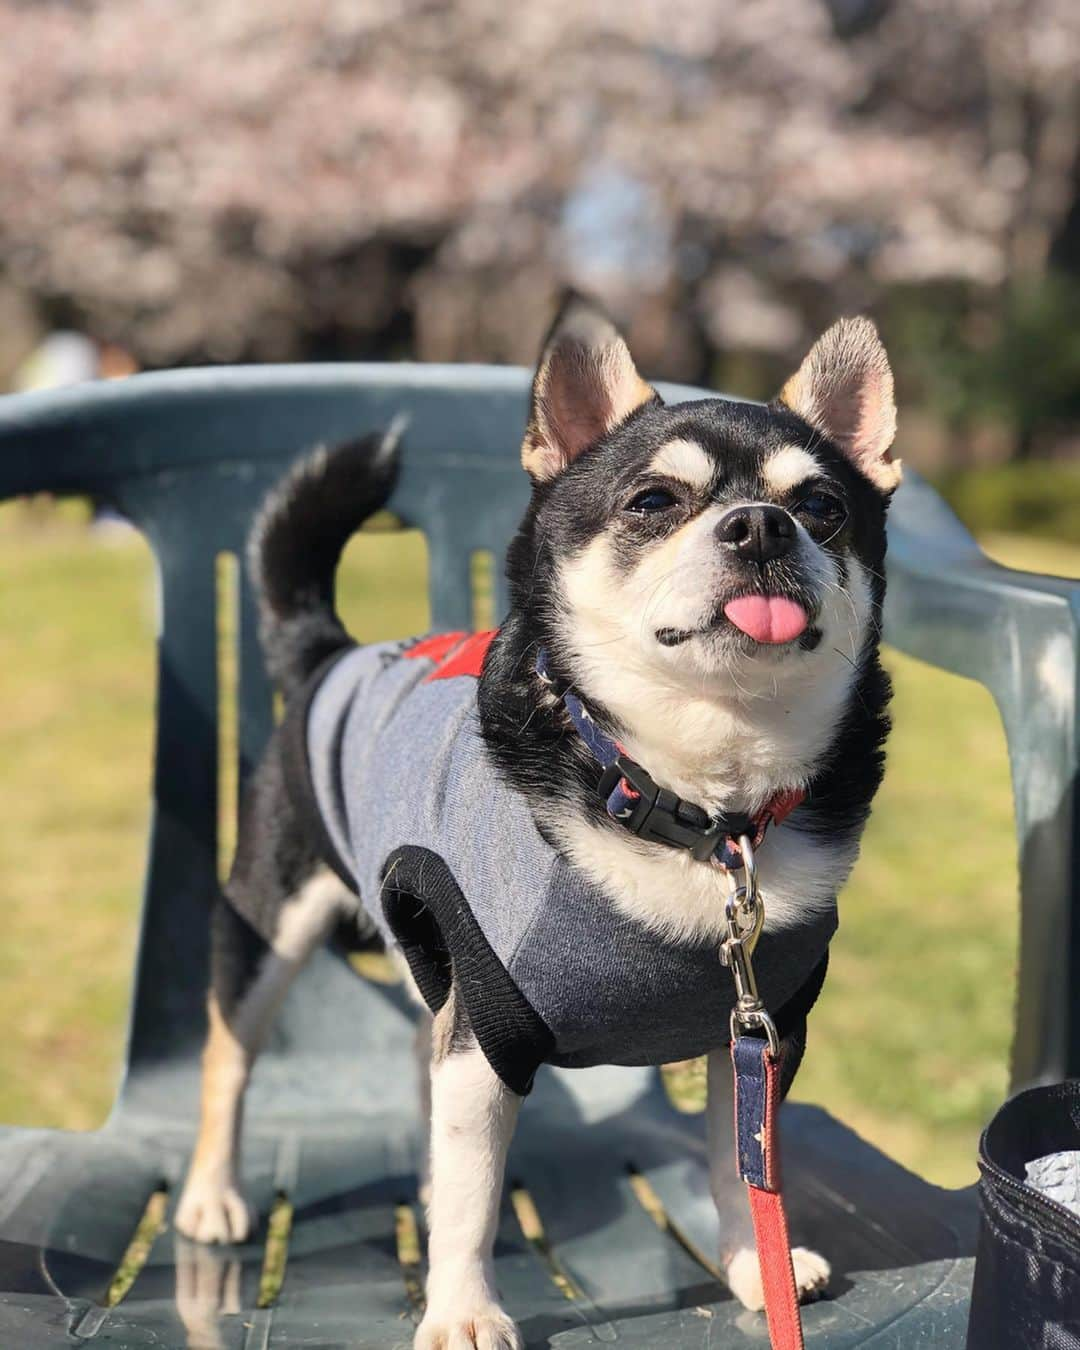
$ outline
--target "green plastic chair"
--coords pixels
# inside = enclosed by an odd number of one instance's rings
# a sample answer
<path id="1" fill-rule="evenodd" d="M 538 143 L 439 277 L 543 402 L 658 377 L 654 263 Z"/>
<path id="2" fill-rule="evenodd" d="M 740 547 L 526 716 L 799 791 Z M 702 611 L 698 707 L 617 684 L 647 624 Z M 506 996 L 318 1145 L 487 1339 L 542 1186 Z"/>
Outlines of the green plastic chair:
<path id="1" fill-rule="evenodd" d="M 256 1307 L 267 1229 L 235 1252 L 189 1247 L 165 1223 L 122 1302 L 108 1308 L 104 1294 L 155 1191 L 175 1198 L 194 1132 L 207 962 L 207 912 L 216 887 L 217 753 L 216 554 L 241 552 L 253 505 L 297 453 L 316 442 L 347 438 L 407 411 L 403 472 L 390 509 L 429 539 L 431 608 L 437 628 L 468 628 L 472 613 L 470 557 L 477 550 L 503 551 L 525 502 L 518 455 L 529 380 L 525 371 L 493 368 L 342 365 L 156 373 L 117 383 L 0 400 L 0 498 L 41 491 L 87 495 L 127 515 L 151 542 L 160 570 L 161 596 L 153 814 L 124 1078 L 109 1122 L 95 1133 L 0 1129 L 0 1346 L 21 1350 L 84 1344 L 130 1347 L 408 1347 L 417 1310 L 418 1269 L 400 1261 L 395 1226 L 419 1211 L 416 1196 L 417 1121 L 410 1017 L 397 990 L 365 981 L 327 952 L 319 955 L 293 989 L 250 1091 L 244 1154 L 247 1188 L 264 1216 L 279 1193 L 294 1206 L 283 1280 L 272 1305 Z M 735 1306 L 709 1268 L 715 1242 L 700 1119 L 675 1114 L 651 1069 L 543 1073 L 523 1114 L 508 1173 L 543 1222 L 542 1236 L 507 1202 L 497 1248 L 498 1285 L 530 1346 L 729 1347 L 766 1344 L 764 1320 Z M 1080 881 L 1076 784 L 1080 587 L 1008 571 L 989 562 L 933 492 L 912 475 L 897 498 L 890 535 L 888 639 L 909 653 L 987 684 L 997 700 L 1008 734 L 1023 862 L 1022 941 L 1013 1078 L 1016 1086 L 1080 1073 Z M 975 1238 L 974 1191 L 945 1192 L 904 1171 L 815 1107 L 786 1107 L 786 1181 L 796 1234 L 829 1253 L 835 1276 L 830 1297 L 805 1310 L 809 1346 L 946 1347 L 963 1345 Z M 249 772 L 271 727 L 272 700 L 257 647 L 252 599 L 244 586 L 238 610 L 239 774 Z M 667 386 L 665 398 L 702 397 L 702 391 Z"/>

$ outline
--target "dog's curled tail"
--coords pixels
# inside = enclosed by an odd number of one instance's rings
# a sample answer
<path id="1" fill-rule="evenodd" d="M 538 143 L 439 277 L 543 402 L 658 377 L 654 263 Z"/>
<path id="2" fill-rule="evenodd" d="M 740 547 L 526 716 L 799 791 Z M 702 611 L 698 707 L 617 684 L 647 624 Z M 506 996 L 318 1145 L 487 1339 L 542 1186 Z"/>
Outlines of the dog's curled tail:
<path id="1" fill-rule="evenodd" d="M 335 571 L 345 544 L 361 523 L 384 505 L 395 483 L 398 465 L 397 449 L 405 419 L 397 417 L 385 432 L 374 433 L 333 448 L 320 447 L 302 458 L 268 494 L 254 521 L 247 544 L 247 564 L 258 601 L 260 638 L 270 676 L 288 700 L 323 660 L 351 641 L 337 614 L 334 599 Z"/>

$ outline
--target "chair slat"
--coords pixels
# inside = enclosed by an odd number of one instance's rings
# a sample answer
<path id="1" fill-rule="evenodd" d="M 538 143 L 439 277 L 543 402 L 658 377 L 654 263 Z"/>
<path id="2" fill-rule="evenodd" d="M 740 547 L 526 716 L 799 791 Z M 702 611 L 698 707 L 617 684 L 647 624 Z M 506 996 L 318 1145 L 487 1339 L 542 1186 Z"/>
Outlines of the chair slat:
<path id="1" fill-rule="evenodd" d="M 161 563 L 162 628 L 158 646 L 158 683 L 152 823 L 130 1049 L 131 1060 L 156 1060 L 200 1040 L 203 1030 L 210 908 L 217 893 L 217 682 L 215 557 L 211 555 L 164 557 Z"/>
<path id="2" fill-rule="evenodd" d="M 433 630 L 471 630 L 473 626 L 473 610 L 470 557 L 442 528 L 428 535 L 429 559 L 429 590 Z"/>
<path id="3" fill-rule="evenodd" d="M 238 615 L 237 653 L 238 659 L 238 740 L 239 770 L 238 783 L 241 793 L 269 738 L 273 723 L 273 696 L 258 640 L 258 619 L 255 599 L 241 558 Z"/>
<path id="4" fill-rule="evenodd" d="M 68 1301 L 51 1295 L 27 1294 L 0 1292 L 0 1345 L 26 1350 L 56 1350 L 73 1345 L 71 1330 L 86 1314 L 88 1306 L 83 1300 Z"/>
<path id="5" fill-rule="evenodd" d="M 545 1345 L 552 1343 L 563 1344 L 562 1336 L 579 1331 L 590 1337 L 596 1325 L 606 1320 L 595 1309 L 568 1298 L 555 1282 L 548 1266 L 523 1236 L 508 1197 L 504 1197 L 495 1247 L 495 1283 L 504 1305 L 518 1323 L 528 1345 Z"/>
<path id="6" fill-rule="evenodd" d="M 53 1130 L 11 1137 L 0 1151 L 0 1229 L 4 1242 L 0 1265 L 0 1291 L 7 1288 L 56 1293 L 69 1298 L 101 1299 L 135 1231 L 149 1196 L 163 1175 L 151 1151 L 138 1144 L 99 1133 L 78 1135 Z M 25 1177 L 29 1184 L 22 1188 L 18 1183 Z"/>
<path id="7" fill-rule="evenodd" d="M 415 1189 L 411 1147 L 403 1141 L 400 1149 L 369 1137 L 356 1144 L 345 1135 L 329 1140 L 310 1139 L 300 1144 L 294 1179 L 286 1187 L 294 1207 L 283 1286 L 270 1318 L 267 1345 L 293 1347 L 316 1327 L 327 1344 L 347 1344 L 358 1336 L 375 1350 L 409 1343 L 409 1308 L 403 1271 L 398 1261 L 395 1230 L 395 1203 Z"/>
<path id="8" fill-rule="evenodd" d="M 556 1259 L 614 1322 L 627 1313 L 710 1303 L 722 1294 L 714 1278 L 645 1212 L 630 1186 L 625 1159 L 611 1151 L 605 1156 L 590 1156 L 580 1149 L 573 1157 L 561 1159 L 558 1166 L 530 1169 L 527 1180 Z"/>

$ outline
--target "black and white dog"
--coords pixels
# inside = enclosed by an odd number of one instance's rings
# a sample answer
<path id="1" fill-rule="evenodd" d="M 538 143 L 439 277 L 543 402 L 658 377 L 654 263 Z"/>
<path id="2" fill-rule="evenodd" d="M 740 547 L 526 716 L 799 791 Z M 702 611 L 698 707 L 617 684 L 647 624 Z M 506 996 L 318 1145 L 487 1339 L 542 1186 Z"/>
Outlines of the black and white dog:
<path id="1" fill-rule="evenodd" d="M 715 399 L 667 407 L 638 374 L 622 337 L 598 310 L 573 297 L 558 316 L 538 363 L 522 455 L 533 496 L 508 558 L 512 608 L 498 633 L 356 647 L 333 611 L 334 568 L 351 531 L 386 500 L 394 481 L 394 432 L 308 457 L 270 497 L 253 532 L 250 560 L 260 599 L 266 657 L 288 707 L 249 791 L 225 902 L 217 912 L 199 1138 L 176 1218 L 179 1231 L 207 1242 L 245 1239 L 252 1216 L 238 1188 L 237 1155 L 242 1096 L 268 1023 L 299 966 L 323 940 L 369 941 L 374 922 L 433 1014 L 430 1026 L 430 1277 L 419 1348 L 497 1350 L 522 1343 L 493 1286 L 491 1253 L 506 1153 L 520 1103 L 539 1064 L 658 1063 L 708 1053 L 710 1145 L 725 1264 L 734 1294 L 752 1309 L 764 1299 L 732 1156 L 728 1017 L 735 991 L 716 955 L 739 837 L 753 839 L 767 924 L 754 954 L 760 989 L 782 1037 L 784 1087 L 789 1087 L 804 1048 L 806 1015 L 822 984 L 838 891 L 850 872 L 882 769 L 889 686 L 878 659 L 887 506 L 901 472 L 888 453 L 896 423 L 890 367 L 873 325 L 863 318 L 836 323 L 768 407 Z M 830 1273 L 823 1257 L 798 1247 L 793 1260 L 801 1293 L 820 1290 Z"/>

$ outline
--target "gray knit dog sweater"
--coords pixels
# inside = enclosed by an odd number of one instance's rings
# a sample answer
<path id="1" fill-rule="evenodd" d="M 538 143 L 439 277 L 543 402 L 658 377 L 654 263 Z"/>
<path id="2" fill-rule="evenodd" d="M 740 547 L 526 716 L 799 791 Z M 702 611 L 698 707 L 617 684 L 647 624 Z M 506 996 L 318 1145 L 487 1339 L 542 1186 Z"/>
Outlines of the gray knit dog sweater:
<path id="1" fill-rule="evenodd" d="M 597 1064 L 652 1065 L 694 1057 L 728 1043 L 730 1015 L 735 996 L 732 974 L 718 960 L 717 943 L 667 940 L 619 910 L 612 898 L 541 836 L 525 798 L 501 780 L 489 758 L 478 726 L 476 673 L 455 673 L 454 659 L 440 661 L 448 644 L 433 639 L 417 643 L 389 642 L 347 649 L 315 681 L 296 710 L 306 761 L 306 791 L 316 807 L 328 858 L 356 891 L 385 938 L 402 949 L 424 998 L 435 1012 L 448 996 L 452 974 L 479 1044 L 500 1077 L 517 1093 L 527 1093 L 540 1062 L 579 1068 Z M 761 935 L 753 965 L 763 999 L 783 1028 L 804 1016 L 820 988 L 837 919 L 835 906 L 807 914 L 799 927 Z"/>

